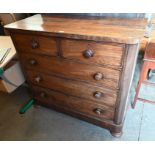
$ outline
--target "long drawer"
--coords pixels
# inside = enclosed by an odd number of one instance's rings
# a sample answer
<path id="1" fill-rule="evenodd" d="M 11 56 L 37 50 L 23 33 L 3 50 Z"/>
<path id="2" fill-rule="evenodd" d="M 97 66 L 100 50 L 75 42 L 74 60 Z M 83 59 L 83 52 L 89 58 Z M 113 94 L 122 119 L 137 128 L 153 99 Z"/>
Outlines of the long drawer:
<path id="1" fill-rule="evenodd" d="M 116 92 L 107 88 L 103 87 L 94 86 L 83 82 L 79 82 L 79 81 L 62 78 L 56 76 L 52 76 L 48 74 L 41 73 L 34 70 L 27 70 L 26 73 L 28 78 L 27 80 L 31 83 L 40 86 L 58 91 L 67 93 L 67 94 L 90 100 L 107 105 L 114 107 L 115 105 L 117 94 Z"/>
<path id="2" fill-rule="evenodd" d="M 90 65 L 83 64 L 74 62 L 68 60 L 60 59 L 62 58 L 51 57 L 39 55 L 32 54 L 28 53 L 30 54 L 21 53 L 23 54 L 20 54 L 21 60 L 23 64 L 26 69 L 34 69 L 34 70 L 46 73 L 50 73 L 49 72 L 65 76 L 70 78 L 77 79 L 84 81 L 91 82 L 98 85 L 102 85 L 116 89 L 119 87 L 119 76 L 120 72 L 117 70 L 110 69 L 108 68 Z"/>
<path id="3" fill-rule="evenodd" d="M 111 44 L 100 42 L 87 41 L 83 41 L 67 39 L 62 39 L 61 42 L 61 48 L 64 59 L 65 58 L 77 60 L 88 64 L 92 63 L 93 64 L 107 65 L 115 68 L 119 68 L 122 66 L 121 62 L 123 54 L 124 49 L 125 49 L 123 44 Z"/>
<path id="4" fill-rule="evenodd" d="M 81 113 L 82 113 L 88 116 L 95 117 L 98 119 L 104 119 L 113 120 L 114 114 L 114 110 L 112 110 L 107 107 L 100 104 L 95 104 L 92 102 L 84 99 L 80 99 L 72 96 L 67 95 L 63 93 L 58 92 L 46 89 L 38 87 L 32 85 L 31 87 L 33 91 L 34 95 L 34 98 L 42 102 L 44 105 L 49 106 L 55 104 L 53 105 L 64 107 L 64 108 L 69 110 L 74 111 Z"/>
<path id="5" fill-rule="evenodd" d="M 52 37 L 36 35 L 28 34 L 17 34 L 19 33 L 13 35 L 13 37 L 17 48 L 20 52 L 24 52 L 28 53 L 31 52 L 36 54 L 38 53 L 52 56 L 56 56 L 58 55 L 58 51 L 56 41 L 56 39 Z"/>

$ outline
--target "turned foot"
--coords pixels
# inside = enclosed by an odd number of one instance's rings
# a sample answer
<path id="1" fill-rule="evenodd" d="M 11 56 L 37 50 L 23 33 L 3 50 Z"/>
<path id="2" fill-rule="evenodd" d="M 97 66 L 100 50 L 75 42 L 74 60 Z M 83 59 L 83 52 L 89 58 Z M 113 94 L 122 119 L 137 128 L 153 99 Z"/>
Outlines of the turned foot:
<path id="1" fill-rule="evenodd" d="M 111 135 L 117 138 L 121 137 L 123 133 L 124 132 L 118 132 L 110 131 Z"/>

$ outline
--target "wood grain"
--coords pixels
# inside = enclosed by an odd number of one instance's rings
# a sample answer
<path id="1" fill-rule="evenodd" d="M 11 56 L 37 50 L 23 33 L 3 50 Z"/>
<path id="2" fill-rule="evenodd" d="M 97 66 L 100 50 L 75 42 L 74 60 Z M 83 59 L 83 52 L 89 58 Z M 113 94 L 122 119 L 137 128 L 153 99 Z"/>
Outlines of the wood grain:
<path id="1" fill-rule="evenodd" d="M 84 99 L 80 99 L 69 95 L 67 95 L 63 93 L 58 92 L 46 89 L 34 86 L 32 86 L 33 92 L 34 92 L 34 96 L 36 99 L 48 104 L 56 104 L 56 105 L 64 107 L 69 109 L 73 111 L 73 110 L 78 112 L 86 114 L 86 115 L 95 117 L 101 119 L 101 120 L 106 119 L 113 120 L 114 112 L 114 110 L 110 109 L 111 108 L 105 106 L 101 104 L 95 104 L 95 103 Z M 96 109 L 101 109 L 102 111 L 100 114 L 95 112 Z M 43 95 L 44 93 L 44 97 Z"/>
<path id="2" fill-rule="evenodd" d="M 8 31 L 9 31 L 15 45 L 27 80 L 30 88 L 32 88 L 32 97 L 34 97 L 38 103 L 72 115 L 106 128 L 114 135 L 121 135 L 124 120 L 128 102 L 129 93 L 134 71 L 140 42 L 145 38 L 143 38 L 146 21 L 139 19 L 122 19 L 106 18 L 102 19 L 98 18 L 95 19 L 91 18 L 55 17 L 51 17 L 39 15 L 36 15 L 27 19 L 5 26 Z"/>
<path id="3" fill-rule="evenodd" d="M 51 89 L 62 92 L 64 92 L 71 95 L 87 99 L 100 103 L 111 106 L 115 106 L 115 105 L 117 94 L 116 92 L 106 88 L 102 87 L 94 86 L 84 83 L 74 80 L 66 79 L 58 77 L 45 74 L 37 72 L 33 70 L 27 70 L 27 75 L 28 79 L 27 80 L 36 85 Z M 97 92 L 100 92 L 104 94 L 99 98 L 95 98 L 93 94 Z M 36 82 L 36 77 L 40 77 L 41 80 L 38 82 Z"/>
<path id="4" fill-rule="evenodd" d="M 67 38 L 78 39 L 95 40 L 109 42 L 114 42 L 123 43 L 134 44 L 138 43 L 143 36 L 146 23 L 146 20 L 142 19 L 138 19 L 133 22 L 133 20 L 131 19 L 121 19 L 117 20 L 117 25 L 115 21 L 116 21 L 115 18 L 107 19 L 89 19 L 75 18 L 77 17 L 72 18 L 56 17 L 51 17 L 40 15 L 39 14 L 29 18 L 10 24 L 5 26 L 6 29 L 9 29 L 10 33 L 13 29 L 17 29 L 15 30 L 20 32 L 24 30 L 42 33 L 49 33 L 54 36 L 61 37 L 65 37 Z M 126 23 L 126 26 L 124 26 L 124 23 Z"/>
<path id="5" fill-rule="evenodd" d="M 121 65 L 121 59 L 123 54 L 124 48 L 124 46 L 119 44 L 112 45 L 112 44 L 99 43 L 88 41 L 82 41 L 66 39 L 62 39 L 61 42 L 61 48 L 64 59 L 65 58 L 78 60 L 84 62 L 88 64 L 97 64 L 104 65 L 117 66 L 114 68 L 119 68 Z M 92 50 L 94 52 L 93 56 L 89 58 L 85 58 L 83 54 L 88 50 Z"/>
<path id="6" fill-rule="evenodd" d="M 29 33 L 27 34 L 18 34 L 18 33 L 13 35 L 14 41 L 16 45 L 16 48 L 21 52 L 26 52 L 37 53 L 35 54 L 39 53 L 52 56 L 57 56 L 58 49 L 57 48 L 56 39 L 51 37 L 36 35 L 30 35 Z M 36 43 L 37 44 L 36 47 L 32 47 L 33 45 L 33 43 Z"/>
<path id="7" fill-rule="evenodd" d="M 60 58 L 50 57 L 41 55 L 22 53 L 20 53 L 21 63 L 22 61 L 23 66 L 27 69 L 33 70 L 45 73 L 51 73 L 56 74 L 63 77 L 64 76 L 73 79 L 78 79 L 82 81 L 89 82 L 90 82 L 95 85 L 106 86 L 114 89 L 118 89 L 119 87 L 119 76 L 120 72 L 119 71 L 108 68 L 91 65 L 88 65 L 66 60 Z M 101 73 L 103 76 L 103 78 L 99 80 L 95 80 L 95 76 L 97 73 Z M 35 62 L 33 65 L 32 61 L 36 61 Z"/>
<path id="8" fill-rule="evenodd" d="M 130 92 L 130 90 L 133 78 L 136 65 L 138 53 L 139 46 L 137 45 L 127 45 L 126 48 L 126 52 L 124 60 L 124 67 L 122 73 L 121 81 L 120 90 L 117 100 L 116 106 L 115 117 L 114 122 L 117 124 L 122 124 L 124 120 L 127 110 Z"/>
<path id="9" fill-rule="evenodd" d="M 154 47 L 155 41 L 155 39 L 152 39 L 148 44 L 146 47 L 144 58 L 145 61 L 145 59 L 151 61 L 155 61 L 155 47 L 154 49 L 155 45 Z"/>

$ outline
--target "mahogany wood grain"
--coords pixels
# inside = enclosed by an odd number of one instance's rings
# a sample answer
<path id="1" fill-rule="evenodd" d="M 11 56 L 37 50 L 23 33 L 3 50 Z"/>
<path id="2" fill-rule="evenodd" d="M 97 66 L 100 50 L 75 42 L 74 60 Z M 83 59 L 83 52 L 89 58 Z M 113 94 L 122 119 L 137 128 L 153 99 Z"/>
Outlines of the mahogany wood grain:
<path id="1" fill-rule="evenodd" d="M 15 30 L 18 32 L 29 31 L 37 33 L 50 33 L 50 35 L 59 37 L 63 37 L 75 39 L 81 39 L 110 42 L 112 42 L 134 44 L 138 43 L 139 41 L 143 36 L 146 23 L 146 20 L 142 19 L 138 19 L 133 22 L 133 20 L 131 19 L 121 19 L 117 20 L 117 24 L 115 23 L 116 19 L 114 18 L 106 19 L 108 18 L 102 19 L 85 19 L 73 17 L 72 18 L 58 17 L 50 17 L 41 15 L 37 15 L 33 16 L 23 20 L 10 24 L 5 26 L 6 29 L 9 29 L 9 31 Z M 126 23 L 126 27 L 125 24 L 123 24 Z"/>
<path id="2" fill-rule="evenodd" d="M 105 86 L 115 89 L 119 89 L 119 77 L 120 72 L 117 70 L 115 70 L 108 68 L 98 66 L 90 65 L 83 64 L 59 58 L 51 57 L 40 55 L 33 54 L 29 53 L 30 54 L 24 53 L 20 53 L 21 61 L 24 67 L 27 69 L 33 70 L 45 73 L 54 73 L 59 75 L 60 76 L 65 76 L 69 78 L 76 79 L 87 82 L 91 82 L 91 83 L 96 85 Z M 95 77 L 98 73 L 102 74 L 102 75 L 101 79 L 96 80 Z"/>
<path id="3" fill-rule="evenodd" d="M 103 127 L 109 129 L 112 134 L 116 136 L 121 135 L 126 112 L 130 88 L 132 81 L 140 43 L 143 39 L 146 21 L 139 19 L 122 19 L 106 18 L 102 19 L 98 18 L 91 18 L 55 17 L 51 17 L 39 15 L 34 16 L 5 26 L 5 27 L 10 33 L 19 56 L 27 81 L 32 92 L 32 97 L 34 97 L 39 104 L 44 105 L 69 114 Z"/>
<path id="4" fill-rule="evenodd" d="M 86 41 L 82 41 L 66 39 L 62 39 L 61 42 L 61 48 L 63 57 L 65 58 L 78 60 L 88 64 L 97 64 L 104 65 L 117 66 L 114 68 L 119 68 L 121 65 L 121 59 L 123 54 L 124 48 L 125 47 L 121 44 L 106 44 L 102 42 L 98 43 L 96 42 Z M 93 55 L 88 58 L 84 55 L 87 50 L 91 50 L 93 53 Z"/>
<path id="5" fill-rule="evenodd" d="M 121 81 L 120 90 L 117 100 L 116 109 L 115 113 L 114 122 L 117 124 L 122 124 L 123 122 L 127 111 L 128 103 L 130 95 L 130 90 L 133 78 L 136 65 L 138 53 L 139 46 L 135 44 L 136 45 L 126 45 L 126 55 L 123 61 L 124 61 L 124 67 L 122 73 Z"/>
<path id="6" fill-rule="evenodd" d="M 39 100 L 45 103 L 50 104 L 55 104 L 59 106 L 62 106 L 71 110 L 77 111 L 78 112 L 83 113 L 89 116 L 92 116 L 98 118 L 102 120 L 102 119 L 106 119 L 113 120 L 114 112 L 114 110 L 112 110 L 108 107 L 105 106 L 101 104 L 97 104 L 87 100 L 78 98 L 62 93 L 46 89 L 34 86 L 32 86 L 33 91 L 34 93 L 34 97 Z M 98 108 L 101 112 L 102 113 L 97 113 Z"/>
<path id="7" fill-rule="evenodd" d="M 86 83 L 81 82 L 74 80 L 61 78 L 59 77 L 41 73 L 34 70 L 26 70 L 28 79 L 27 80 L 36 85 L 51 89 L 62 92 L 64 92 L 71 95 L 87 99 L 100 103 L 111 106 L 111 107 L 115 106 L 116 98 L 117 96 L 117 92 L 114 91 L 104 87 L 93 86 Z M 101 92 L 103 96 L 99 97 L 95 97 L 95 95 L 97 92 Z"/>
<path id="8" fill-rule="evenodd" d="M 56 39 L 51 37 L 50 38 L 45 36 L 36 35 L 32 35 L 28 33 L 29 34 L 18 34 L 18 33 L 13 35 L 14 41 L 16 45 L 18 50 L 22 52 L 24 52 L 28 53 L 26 52 L 37 53 L 35 54 L 39 53 L 52 56 L 56 56 L 58 55 L 57 53 L 58 51 L 57 46 Z"/>
<path id="9" fill-rule="evenodd" d="M 145 26 L 147 23 L 147 19 L 143 18 L 124 18 L 120 17 L 122 18 L 117 17 L 116 19 L 116 17 L 96 16 L 87 16 L 75 15 L 77 16 L 72 15 L 54 14 L 55 15 L 51 14 L 50 15 L 50 16 L 42 14 L 42 16 L 46 17 L 45 21 L 49 21 L 48 22 L 52 21 L 51 18 L 51 17 L 58 20 L 62 19 L 66 21 L 67 22 L 71 21 L 70 20 L 70 19 L 74 19 L 74 21 L 79 21 L 79 19 L 81 23 L 86 24 L 91 20 L 91 23 L 97 25 L 111 25 L 127 27 L 134 27 L 139 29 L 140 28 L 145 28 Z M 155 23 L 155 19 L 151 22 L 154 23 Z"/>
<path id="10" fill-rule="evenodd" d="M 144 59 L 150 61 L 154 61 L 155 63 L 155 47 L 154 49 L 155 45 L 154 47 L 155 41 L 155 39 L 152 39 L 149 43 L 147 47 L 146 46 L 145 56 L 144 54 Z"/>

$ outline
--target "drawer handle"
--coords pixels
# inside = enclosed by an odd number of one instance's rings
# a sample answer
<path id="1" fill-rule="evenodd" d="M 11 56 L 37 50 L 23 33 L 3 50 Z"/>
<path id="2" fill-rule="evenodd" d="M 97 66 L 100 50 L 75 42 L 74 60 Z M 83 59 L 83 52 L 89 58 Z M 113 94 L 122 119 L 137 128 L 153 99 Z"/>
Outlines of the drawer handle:
<path id="1" fill-rule="evenodd" d="M 47 96 L 48 95 L 44 92 L 41 92 L 40 95 L 41 98 L 46 98 Z"/>
<path id="2" fill-rule="evenodd" d="M 99 72 L 95 74 L 94 77 L 95 80 L 99 80 L 103 79 L 103 74 Z"/>
<path id="3" fill-rule="evenodd" d="M 40 76 L 36 76 L 38 77 L 35 77 L 34 81 L 35 79 L 35 82 L 40 83 L 42 79 Z"/>
<path id="4" fill-rule="evenodd" d="M 29 60 L 29 63 L 32 65 L 36 65 L 37 63 L 37 61 L 33 59 Z"/>
<path id="5" fill-rule="evenodd" d="M 101 98 L 103 95 L 103 93 L 101 92 L 95 92 L 94 95 L 95 98 Z"/>
<path id="6" fill-rule="evenodd" d="M 95 108 L 97 109 L 94 109 L 94 112 L 98 115 L 100 115 L 104 113 L 104 110 L 99 108 Z"/>
<path id="7" fill-rule="evenodd" d="M 32 39 L 31 46 L 34 50 L 35 49 L 39 47 L 39 45 L 37 41 L 33 40 Z"/>
<path id="8" fill-rule="evenodd" d="M 94 56 L 94 52 L 91 50 L 90 49 L 86 50 L 83 54 L 83 55 L 85 58 L 89 58 Z"/>

